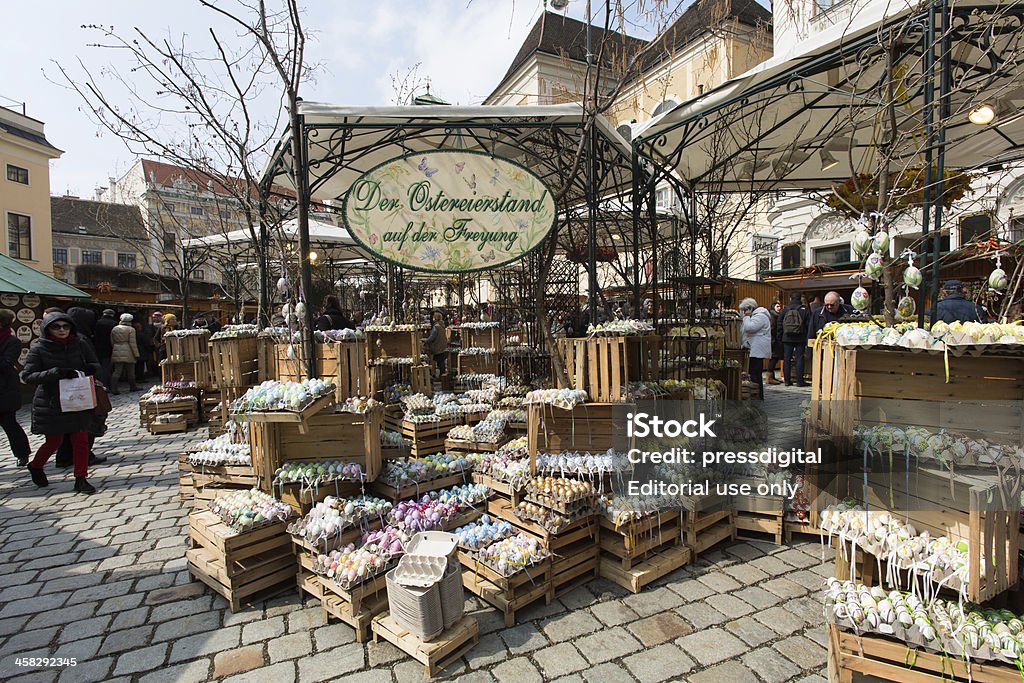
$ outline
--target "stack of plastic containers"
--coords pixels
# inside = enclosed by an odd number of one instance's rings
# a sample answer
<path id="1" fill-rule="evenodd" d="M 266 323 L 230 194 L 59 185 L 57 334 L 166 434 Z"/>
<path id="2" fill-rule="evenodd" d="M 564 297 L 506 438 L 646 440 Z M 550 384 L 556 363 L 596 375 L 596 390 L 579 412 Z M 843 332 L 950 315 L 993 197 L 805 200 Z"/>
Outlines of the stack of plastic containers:
<path id="1" fill-rule="evenodd" d="M 396 623 L 426 641 L 433 639 L 460 620 L 464 610 L 464 600 L 459 562 L 453 556 L 457 546 L 456 536 L 445 532 L 429 531 L 415 534 L 396 568 L 386 575 L 390 613 Z"/>

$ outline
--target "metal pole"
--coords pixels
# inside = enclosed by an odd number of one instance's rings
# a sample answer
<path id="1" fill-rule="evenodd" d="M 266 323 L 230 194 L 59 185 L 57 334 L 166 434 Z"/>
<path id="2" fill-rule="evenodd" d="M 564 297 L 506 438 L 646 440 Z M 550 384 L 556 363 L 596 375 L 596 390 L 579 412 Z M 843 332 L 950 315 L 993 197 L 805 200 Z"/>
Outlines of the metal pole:
<path id="1" fill-rule="evenodd" d="M 923 269 L 928 262 L 929 244 L 928 236 L 930 231 L 932 201 L 931 186 L 933 180 L 932 153 L 935 140 L 934 129 L 934 51 L 936 8 L 933 2 L 929 10 L 928 28 L 923 38 L 924 46 L 923 54 L 924 92 L 925 150 L 925 170 L 922 212 L 922 247 L 918 266 Z M 918 325 L 923 327 L 925 320 L 926 288 L 922 285 L 917 292 Z"/>
<path id="2" fill-rule="evenodd" d="M 304 316 L 305 330 L 302 336 L 307 377 L 317 378 L 316 367 L 312 302 L 308 299 L 312 292 L 312 274 L 309 256 L 311 248 L 309 233 L 309 217 L 308 213 L 310 200 L 306 151 L 306 136 L 304 116 L 297 113 L 293 118 L 293 155 L 295 167 L 295 181 L 298 198 L 297 215 L 299 238 L 299 251 L 298 260 L 300 272 L 301 300 L 304 299 L 305 312 Z"/>
<path id="3" fill-rule="evenodd" d="M 639 235 L 641 193 L 640 188 L 640 177 L 641 169 L 637 147 L 633 144 L 631 153 L 632 169 L 632 229 L 633 239 L 632 252 L 633 300 L 634 318 L 638 319 L 642 316 L 641 305 L 640 271 L 639 260 L 640 256 Z"/>
<path id="4" fill-rule="evenodd" d="M 595 185 L 596 177 L 596 143 L 595 138 L 596 128 L 592 119 L 586 120 L 586 109 L 584 121 L 588 128 L 585 132 L 587 136 L 586 153 L 586 179 L 588 246 L 588 297 L 590 324 L 597 325 L 597 293 L 598 287 L 597 276 L 596 211 L 597 202 Z M 587 0 L 586 5 L 587 22 L 586 27 L 586 60 L 587 68 L 584 86 L 584 107 L 586 108 L 591 88 L 592 62 L 591 29 L 591 1 Z M 593 97 L 597 97 L 597 83 L 593 88 Z"/>
<path id="5" fill-rule="evenodd" d="M 936 199 L 934 209 L 932 267 L 930 319 L 935 320 L 939 288 L 941 235 L 945 186 L 944 177 L 946 130 L 946 122 L 950 114 L 950 61 L 951 39 L 949 35 L 948 8 L 948 0 L 941 0 L 941 13 L 938 27 L 941 32 L 939 65 L 940 69 L 940 83 L 939 116 L 937 135 L 936 189 Z"/>

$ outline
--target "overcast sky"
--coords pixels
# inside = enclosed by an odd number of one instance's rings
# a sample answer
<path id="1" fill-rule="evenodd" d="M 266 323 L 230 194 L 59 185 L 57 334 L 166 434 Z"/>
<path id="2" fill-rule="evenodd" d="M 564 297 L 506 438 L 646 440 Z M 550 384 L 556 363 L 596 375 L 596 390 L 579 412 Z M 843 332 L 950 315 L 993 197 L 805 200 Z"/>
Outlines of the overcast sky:
<path id="1" fill-rule="evenodd" d="M 303 95 L 306 100 L 359 105 L 390 104 L 394 94 L 390 76 L 421 62 L 420 74 L 430 77 L 432 93 L 454 104 L 478 104 L 494 89 L 543 7 L 543 0 L 306 0 L 306 26 L 316 33 L 309 52 L 310 60 L 324 66 L 316 81 L 305 88 Z M 47 138 L 65 154 L 51 164 L 51 193 L 91 197 L 95 186 L 123 173 L 135 159 L 117 138 L 101 132 L 82 112 L 78 95 L 50 81 L 59 79 L 53 61 L 74 67 L 79 59 L 95 71 L 118 56 L 110 51 L 87 46 L 96 36 L 80 27 L 84 24 L 112 25 L 120 33 L 137 26 L 156 36 L 204 36 L 211 16 L 192 0 L 95 0 L 86 4 L 77 0 L 4 1 L 5 34 L 0 43 L 0 97 L 27 105 L 27 114 L 45 122 Z M 584 16 L 585 0 L 572 0 L 568 11 L 571 16 Z"/>

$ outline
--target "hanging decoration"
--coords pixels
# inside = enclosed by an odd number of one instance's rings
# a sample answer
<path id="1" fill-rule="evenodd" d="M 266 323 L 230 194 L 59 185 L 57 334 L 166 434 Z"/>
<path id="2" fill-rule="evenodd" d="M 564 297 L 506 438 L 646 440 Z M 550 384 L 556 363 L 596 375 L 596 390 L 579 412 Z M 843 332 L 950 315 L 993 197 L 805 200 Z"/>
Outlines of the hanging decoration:
<path id="1" fill-rule="evenodd" d="M 852 245 L 854 250 L 857 255 L 862 257 L 868 254 L 872 247 L 873 241 L 871 236 L 864 226 L 862 220 L 860 229 L 855 233 Z"/>
<path id="2" fill-rule="evenodd" d="M 914 260 L 915 253 L 908 249 L 902 254 L 908 257 L 908 265 L 903 274 L 903 281 L 905 286 L 909 289 L 917 289 L 923 281 L 923 277 L 921 272 L 914 264 Z"/>
<path id="3" fill-rule="evenodd" d="M 870 305 L 870 294 L 864 287 L 858 286 L 853 292 L 851 298 L 851 303 L 858 311 L 866 311 Z"/>
<path id="4" fill-rule="evenodd" d="M 901 298 L 897 306 L 897 314 L 904 319 L 910 319 L 916 314 L 916 303 L 913 297 L 909 295 L 906 295 Z"/>
<path id="5" fill-rule="evenodd" d="M 877 233 L 872 237 L 871 248 L 877 254 L 884 254 L 888 253 L 890 241 L 889 234 L 884 230 Z"/>
<path id="6" fill-rule="evenodd" d="M 865 261 L 865 274 L 871 279 L 876 281 L 880 279 L 884 270 L 884 259 L 879 253 L 875 252 L 870 254 Z"/>
<path id="7" fill-rule="evenodd" d="M 289 283 L 287 278 L 282 276 L 278 279 L 277 284 L 277 288 L 278 292 L 282 295 L 287 295 L 289 291 Z"/>
<path id="8" fill-rule="evenodd" d="M 1008 288 L 1008 278 L 1001 266 L 1001 256 L 998 252 L 995 257 L 996 263 L 996 267 L 988 277 L 988 285 L 991 290 L 1002 293 Z"/>

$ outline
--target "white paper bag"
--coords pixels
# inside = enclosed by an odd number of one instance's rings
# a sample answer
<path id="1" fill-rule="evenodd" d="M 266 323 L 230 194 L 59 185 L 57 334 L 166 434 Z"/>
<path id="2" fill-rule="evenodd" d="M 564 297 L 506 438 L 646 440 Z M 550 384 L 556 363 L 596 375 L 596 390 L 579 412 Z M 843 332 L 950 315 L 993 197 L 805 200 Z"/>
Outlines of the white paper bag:
<path id="1" fill-rule="evenodd" d="M 78 377 L 67 379 L 60 379 L 59 384 L 59 399 L 62 412 L 77 412 L 95 409 L 97 404 L 94 377 L 86 376 L 82 372 Z"/>

